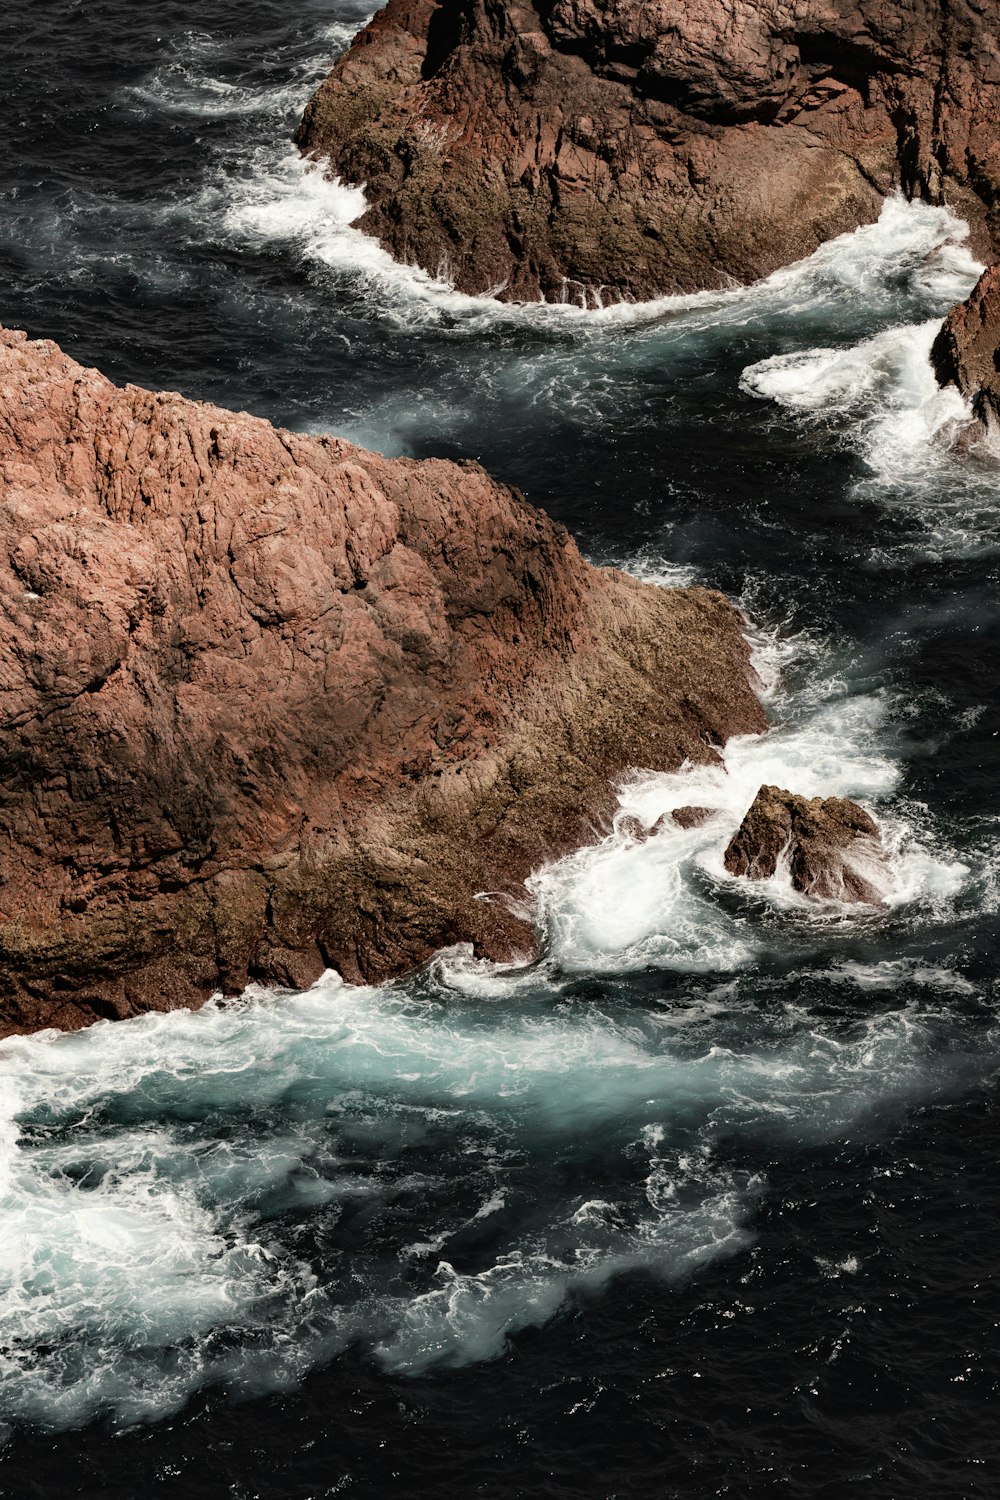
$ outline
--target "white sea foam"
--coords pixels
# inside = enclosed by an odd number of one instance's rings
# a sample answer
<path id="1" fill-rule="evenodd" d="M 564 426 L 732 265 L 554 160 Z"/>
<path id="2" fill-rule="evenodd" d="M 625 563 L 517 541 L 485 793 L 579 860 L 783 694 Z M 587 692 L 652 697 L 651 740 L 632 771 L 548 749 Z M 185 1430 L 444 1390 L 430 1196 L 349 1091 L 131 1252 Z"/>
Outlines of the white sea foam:
<path id="1" fill-rule="evenodd" d="M 304 160 L 297 151 L 290 150 L 272 164 L 263 152 L 259 167 L 264 175 L 240 180 L 222 223 L 234 237 L 270 241 L 292 240 L 298 242 L 303 252 L 333 271 L 344 272 L 366 284 L 392 288 L 405 301 L 430 302 L 445 310 L 463 311 L 470 300 L 420 269 L 398 263 L 373 238 L 352 227 L 366 209 L 363 187 L 347 185 L 326 176 L 320 164 Z"/>
<path id="2" fill-rule="evenodd" d="M 295 105 L 301 95 L 302 86 L 299 80 L 264 88 L 242 85 L 215 77 L 190 63 L 173 61 L 131 91 L 134 98 L 161 111 L 210 119 L 275 113 L 282 114 Z"/>
<path id="3" fill-rule="evenodd" d="M 168 60 L 128 91 L 132 98 L 159 111 L 205 119 L 260 116 L 277 121 L 299 114 L 309 93 L 322 80 L 335 60 L 373 13 L 371 7 L 359 5 L 353 14 L 318 29 L 295 53 L 294 45 L 286 40 L 283 50 L 288 53 L 283 80 L 264 85 L 254 77 L 256 58 L 249 59 L 243 76 L 232 79 L 220 75 L 227 68 L 232 71 L 232 37 L 220 39 L 205 31 L 190 31 L 173 40 Z"/>
<path id="4" fill-rule="evenodd" d="M 693 565 L 674 562 L 658 554 L 647 551 L 633 556 L 619 564 L 623 571 L 643 582 L 656 586 L 673 588 L 690 586 L 700 581 L 699 569 Z"/>
<path id="5" fill-rule="evenodd" d="M 0 1405 L 6 1418 L 54 1426 L 84 1422 L 103 1410 L 124 1423 L 167 1416 L 205 1384 L 222 1382 L 240 1393 L 286 1387 L 354 1342 L 393 1370 L 412 1373 L 499 1355 L 512 1332 L 547 1321 L 569 1298 L 598 1291 L 616 1274 L 640 1270 L 671 1282 L 749 1244 L 747 1222 L 764 1184 L 727 1166 L 716 1144 L 742 1130 L 776 1132 L 798 1143 L 822 1140 L 860 1122 L 874 1103 L 913 1097 L 942 1073 L 933 1063 L 936 1015 L 907 1007 L 836 1026 L 782 1007 L 747 1030 L 723 997 L 702 1032 L 674 1031 L 639 1011 L 614 1017 L 593 1006 L 562 1007 L 543 984 L 523 1005 L 464 1004 L 453 992 L 444 1003 L 415 988 L 356 989 L 330 975 L 298 998 L 251 993 L 242 1003 L 0 1043 L 5 1130 L 0 1145 Z M 320 1252 L 300 1225 L 320 1224 L 322 1242 L 336 1244 L 337 1222 L 363 1212 L 363 1249 Z M 589 1193 L 572 1190 L 561 1167 L 582 1150 L 605 1164 L 588 1167 Z M 489 1252 L 462 1264 L 462 1235 L 489 1234 Z M 525 1204 L 526 1162 L 535 1186 Z"/>
<path id="6" fill-rule="evenodd" d="M 742 383 L 747 390 L 815 420 L 853 418 L 852 440 L 858 444 L 874 474 L 887 484 L 926 487 L 962 477 L 965 471 L 953 465 L 949 476 L 949 452 L 960 438 L 969 436 L 973 421 L 971 408 L 954 387 L 939 387 L 928 356 L 941 321 L 893 328 L 859 344 L 845 348 L 811 349 L 767 359 L 745 369 Z"/>
<path id="7" fill-rule="evenodd" d="M 903 316 L 936 313 L 967 293 L 979 269 L 967 249 L 968 228 L 947 209 L 890 197 L 877 222 L 831 240 L 812 255 L 755 285 L 594 309 L 565 304 L 506 305 L 489 296 L 471 297 L 455 291 L 443 264 L 436 275 L 398 262 L 358 226 L 366 207 L 364 185 L 343 185 L 288 145 L 220 146 L 192 200 L 164 202 L 159 211 L 165 219 L 197 224 L 242 246 L 284 247 L 323 277 L 359 316 L 417 333 L 443 331 L 450 337 L 505 339 L 514 331 L 544 345 L 525 354 L 509 348 L 495 361 L 477 367 L 476 385 L 492 387 L 504 403 L 552 406 L 576 422 L 597 426 L 614 418 L 614 394 L 621 372 L 670 365 L 673 346 L 773 323 L 787 332 L 788 320 L 845 321 L 856 327 L 859 306 L 874 306 L 881 317 L 898 305 Z M 746 371 L 745 388 L 783 404 L 802 419 L 850 421 L 879 484 L 909 487 L 914 503 L 925 506 L 929 545 L 943 551 L 982 546 L 996 518 L 991 497 L 970 520 L 966 494 L 941 497 L 941 487 L 964 483 L 961 465 L 942 469 L 936 459 L 969 420 L 958 395 L 938 393 L 925 357 L 932 325 L 909 325 L 853 348 L 816 348 L 764 360 Z M 142 87 L 147 101 L 161 108 L 213 115 L 293 116 L 355 27 L 348 21 L 314 43 L 280 82 L 261 86 L 252 76 L 222 77 L 213 38 L 196 34 Z M 468 401 L 441 380 L 434 390 L 406 388 L 350 419 L 342 411 L 322 419 L 346 435 L 387 452 L 409 451 L 416 436 L 458 425 L 464 440 Z"/>
<path id="8" fill-rule="evenodd" d="M 443 265 L 436 275 L 398 262 L 358 226 L 366 206 L 363 186 L 346 186 L 294 151 L 257 147 L 252 159 L 208 179 L 192 212 L 238 244 L 283 246 L 332 282 L 329 293 L 357 306 L 359 316 L 420 335 L 444 332 L 451 339 L 515 341 L 493 360 L 476 364 L 476 389 L 493 392 L 509 413 L 519 407 L 552 409 L 591 432 L 615 421 L 619 388 L 632 390 L 643 370 L 662 371 L 697 348 L 771 327 L 784 342 L 795 324 L 857 328 L 859 307 L 871 304 L 883 318 L 898 306 L 901 317 L 936 314 L 967 293 L 979 269 L 966 248 L 968 228 L 946 209 L 889 198 L 878 221 L 822 245 L 814 254 L 755 285 L 588 309 L 568 304 L 505 304 L 490 296 L 471 297 L 455 290 Z M 932 492 L 924 470 L 927 448 L 942 449 L 969 420 L 960 398 L 938 392 L 925 354 L 933 332 L 930 323 L 881 334 L 858 349 L 810 349 L 760 362 L 745 373 L 746 389 L 783 403 L 802 419 L 851 421 L 880 482 L 903 480 Z M 386 452 L 406 452 L 427 431 L 454 432 L 467 443 L 468 398 L 463 388 L 452 390 L 446 370 L 435 388 L 395 391 L 353 423 L 337 418 L 338 431 Z M 532 347 L 518 351 L 520 338 Z"/>
<path id="9" fill-rule="evenodd" d="M 905 199 L 899 193 L 886 200 L 878 221 L 826 242 L 809 258 L 781 270 L 760 284 L 760 289 L 789 296 L 804 294 L 811 300 L 824 292 L 848 290 L 858 298 L 883 300 L 893 287 L 919 292 L 935 300 L 958 300 L 968 294 L 982 270 L 968 249 L 969 227 L 948 209 Z"/>
<path id="10" fill-rule="evenodd" d="M 432 1288 L 402 1305 L 395 1328 L 375 1348 L 376 1357 L 393 1369 L 417 1375 L 432 1365 L 455 1365 L 502 1355 L 511 1334 L 546 1323 L 571 1296 L 599 1292 L 617 1275 L 642 1269 L 672 1281 L 690 1274 L 707 1261 L 746 1247 L 752 1240 L 741 1224 L 762 1184 L 744 1175 L 742 1180 L 717 1169 L 706 1150 L 703 1162 L 675 1154 L 659 1157 L 655 1133 L 647 1127 L 635 1145 L 646 1152 L 649 1169 L 644 1181 L 644 1212 L 629 1226 L 617 1206 L 601 1201 L 585 1201 L 549 1230 L 544 1239 L 500 1257 L 484 1272 L 460 1274 L 446 1259 L 439 1263 Z M 692 1191 L 701 1198 L 696 1207 L 678 1211 L 682 1194 Z"/>
<path id="11" fill-rule="evenodd" d="M 586 307 L 567 302 L 505 307 L 488 297 L 468 297 L 453 291 L 445 264 L 434 277 L 394 261 L 354 226 L 365 210 L 364 185 L 342 185 L 290 148 L 260 144 L 246 161 L 223 154 L 215 181 L 205 184 L 200 207 L 214 222 L 222 208 L 229 233 L 257 241 L 298 243 L 306 257 L 340 275 L 350 274 L 380 292 L 384 314 L 417 325 L 445 321 L 450 328 L 476 333 L 489 326 L 540 323 L 589 332 L 692 318 L 694 327 L 704 320 L 742 323 L 772 309 L 796 310 L 825 302 L 890 297 L 898 289 L 938 301 L 961 295 L 972 262 L 964 243 L 969 231 L 946 209 L 889 198 L 878 221 L 825 243 L 814 254 L 751 286 L 600 307 L 599 292 Z M 365 3 L 306 38 L 280 36 L 280 77 L 263 83 L 252 53 L 242 71 L 233 67 L 232 41 L 193 30 L 178 39 L 166 61 L 132 91 L 133 97 L 160 110 L 209 118 L 259 115 L 271 121 L 297 118 L 310 93 L 371 14 Z"/>
<path id="12" fill-rule="evenodd" d="M 743 967 L 775 940 L 768 923 L 760 921 L 760 907 L 783 916 L 796 927 L 882 920 L 874 909 L 813 900 L 793 892 L 788 871 L 781 868 L 771 880 L 749 883 L 726 874 L 723 853 L 762 784 L 775 784 L 805 796 L 848 796 L 872 808 L 880 822 L 889 856 L 889 881 L 880 867 L 863 871 L 879 889 L 889 910 L 918 905 L 931 909 L 957 896 L 969 873 L 967 866 L 939 846 L 931 830 L 921 828 L 922 810 L 901 806 L 894 797 L 901 773 L 883 745 L 892 701 L 883 693 L 854 694 L 835 674 L 817 680 L 791 713 L 779 685 L 789 652 L 806 649 L 815 659 L 812 643 L 759 638 L 756 659 L 777 723 L 766 735 L 732 739 L 709 765 L 685 766 L 677 773 L 637 773 L 622 783 L 613 830 L 606 839 L 540 871 L 530 882 L 546 933 L 549 957 L 560 969 L 572 972 L 613 972 L 650 965 L 686 971 L 722 971 Z M 710 808 L 714 815 L 701 826 L 685 829 L 674 824 L 669 814 L 683 805 Z"/>
<path id="13" fill-rule="evenodd" d="M 856 417 L 869 409 L 874 401 L 895 401 L 906 416 L 923 411 L 926 424 L 924 437 L 932 436 L 948 420 L 966 421 L 966 408 L 956 391 L 941 391 L 934 379 L 927 356 L 941 321 L 933 319 L 923 324 L 893 328 L 859 344 L 844 348 L 808 349 L 766 359 L 745 370 L 742 383 L 751 392 L 802 413 Z"/>
<path id="14" fill-rule="evenodd" d="M 503 304 L 488 296 L 468 296 L 453 289 L 445 264 L 433 275 L 393 260 L 374 240 L 354 227 L 365 211 L 364 186 L 349 186 L 325 175 L 322 166 L 292 151 L 277 154 L 260 151 L 252 172 L 229 176 L 223 186 L 230 199 L 224 220 L 231 234 L 268 241 L 295 240 L 306 257 L 340 275 L 360 276 L 373 294 L 379 293 L 383 315 L 416 327 L 446 321 L 450 330 L 481 335 L 487 328 L 515 324 L 571 329 L 583 334 L 677 323 L 693 332 L 704 325 L 741 324 L 766 315 L 878 295 L 883 300 L 904 287 L 907 295 L 939 299 L 964 296 L 974 263 L 964 244 L 969 229 L 948 210 L 896 197 L 886 201 L 879 221 L 825 243 L 812 255 L 751 286 L 587 307 L 572 303 Z"/>
<path id="15" fill-rule="evenodd" d="M 759 646 L 757 664 L 779 721 L 773 732 L 734 743 L 711 765 L 635 776 L 623 788 L 615 830 L 599 845 L 541 873 L 533 885 L 549 939 L 543 966 L 478 964 L 465 949 L 441 954 L 421 982 L 384 990 L 353 988 L 328 975 L 306 995 L 249 994 L 242 1003 L 0 1044 L 0 1407 L 6 1417 L 57 1426 L 109 1412 L 122 1423 L 175 1412 L 196 1389 L 224 1381 L 241 1392 L 292 1385 L 309 1369 L 357 1342 L 393 1371 L 416 1372 L 500 1355 L 511 1333 L 540 1323 L 625 1270 L 673 1280 L 740 1250 L 764 1183 L 729 1166 L 723 1143 L 742 1132 L 764 1132 L 800 1146 L 859 1128 L 872 1108 L 943 1084 L 934 1049 L 943 983 L 929 969 L 843 961 L 833 982 L 893 1005 L 896 987 L 915 985 L 929 994 L 925 1009 L 912 1002 L 851 1021 L 812 1016 L 805 977 L 788 981 L 785 1002 L 747 1024 L 738 983 L 717 984 L 671 1009 L 582 1002 L 571 976 L 655 967 L 735 974 L 797 924 L 807 950 L 820 920 L 845 926 L 893 919 L 893 907 L 948 901 L 965 877 L 919 810 L 898 803 L 899 773 L 886 744 L 887 696 L 852 693 L 830 670 L 794 701 L 782 686 L 782 670 L 811 642 L 775 638 Z M 970 275 L 961 227 L 945 210 L 891 201 L 874 224 L 753 288 L 585 312 L 571 306 L 510 307 L 466 296 L 422 272 L 398 265 L 357 228 L 362 191 L 329 181 L 294 153 L 261 150 L 205 187 L 199 208 L 237 241 L 296 246 L 314 267 L 362 286 L 368 311 L 402 325 L 477 334 L 517 326 L 570 332 L 574 341 L 626 330 L 660 358 L 660 340 L 820 307 L 958 295 Z M 814 908 L 778 880 L 754 888 L 729 880 L 720 854 L 762 780 L 808 794 L 846 793 L 871 803 L 894 850 L 889 918 Z M 907 357 L 880 345 L 860 376 L 815 350 L 790 378 L 777 362 L 759 376 L 789 397 L 804 379 L 816 401 L 789 405 L 806 416 L 833 408 L 853 419 L 906 376 Z M 160 76 L 159 102 L 194 115 L 285 110 L 283 84 L 262 97 L 187 64 Z M 716 810 L 706 826 L 635 839 L 629 818 L 649 828 L 673 807 L 700 802 Z M 532 398 L 544 402 L 573 385 L 573 364 L 541 370 Z M 690 578 L 649 558 L 638 567 L 665 583 Z M 337 1227 L 363 1209 L 362 1250 Z M 525 365 L 510 360 L 498 379 L 516 384 Z M 606 382 L 614 384 L 614 339 L 605 343 Z"/>
<path id="16" fill-rule="evenodd" d="M 973 996 L 978 993 L 976 986 L 962 975 L 943 966 L 913 959 L 895 959 L 864 963 L 847 959 L 830 970 L 830 977 L 856 986 L 864 991 L 892 992 L 905 983 L 953 994 Z"/>
<path id="17" fill-rule="evenodd" d="M 811 348 L 769 357 L 743 370 L 743 389 L 786 409 L 806 424 L 835 426 L 861 454 L 872 477 L 858 486 L 858 494 L 907 511 L 920 527 L 918 551 L 929 556 L 963 556 L 995 552 L 1000 536 L 1000 492 L 994 443 L 975 423 L 971 406 L 954 387 L 939 387 L 929 357 L 941 320 L 933 319 L 916 324 L 906 323 L 849 346 Z M 958 256 L 941 278 L 956 302 L 968 294 L 980 269 L 968 256 Z"/>

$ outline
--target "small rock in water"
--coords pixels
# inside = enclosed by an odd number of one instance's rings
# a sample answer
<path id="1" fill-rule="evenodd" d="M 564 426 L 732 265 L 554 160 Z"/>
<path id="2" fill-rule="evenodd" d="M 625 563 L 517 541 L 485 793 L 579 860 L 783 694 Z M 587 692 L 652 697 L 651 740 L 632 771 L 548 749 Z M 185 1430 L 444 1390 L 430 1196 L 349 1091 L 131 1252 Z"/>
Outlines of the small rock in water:
<path id="1" fill-rule="evenodd" d="M 691 805 L 674 809 L 670 815 L 670 821 L 684 829 L 689 829 L 699 827 L 709 821 L 716 813 L 716 809 L 700 806 Z M 667 822 L 666 818 L 660 820 L 661 824 Z"/>
<path id="2" fill-rule="evenodd" d="M 637 816 L 629 814 L 618 820 L 616 826 L 616 831 L 621 835 L 637 842 L 644 842 L 649 838 L 650 830 Z"/>
<path id="3" fill-rule="evenodd" d="M 767 784 L 761 788 L 723 856 L 728 873 L 754 880 L 771 878 L 787 851 L 793 889 L 814 898 L 883 905 L 883 895 L 869 875 L 889 874 L 878 825 L 860 806 L 845 798 L 806 798 Z"/>

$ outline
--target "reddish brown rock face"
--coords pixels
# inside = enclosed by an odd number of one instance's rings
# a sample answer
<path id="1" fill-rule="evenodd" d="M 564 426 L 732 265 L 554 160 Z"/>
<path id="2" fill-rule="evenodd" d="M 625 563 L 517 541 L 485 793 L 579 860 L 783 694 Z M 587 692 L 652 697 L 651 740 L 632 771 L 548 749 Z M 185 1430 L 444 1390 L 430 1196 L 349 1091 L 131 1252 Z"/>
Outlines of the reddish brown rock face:
<path id="1" fill-rule="evenodd" d="M 843 0 L 692 0 L 688 3 L 587 0 L 389 0 L 309 103 L 300 143 L 349 183 L 365 183 L 370 208 L 359 224 L 401 258 L 450 275 L 460 289 L 518 300 L 648 297 L 758 278 L 816 248 L 824 239 L 878 216 L 882 197 L 894 187 L 952 204 L 973 222 L 978 248 L 1000 242 L 1000 5 L 962 0 Z"/>
<path id="2" fill-rule="evenodd" d="M 861 808 L 847 798 L 804 798 L 774 786 L 762 785 L 752 805 L 725 852 L 724 861 L 728 873 L 756 881 L 774 876 L 783 857 L 788 858 L 793 889 L 815 898 L 882 905 L 883 895 L 870 876 L 877 869 L 888 875 L 877 823 Z"/>
<path id="3" fill-rule="evenodd" d="M 532 935 L 502 901 L 474 900 L 477 891 L 516 892 L 532 867 L 590 838 L 613 804 L 608 779 L 632 764 L 669 767 L 711 756 L 711 745 L 763 727 L 737 613 L 721 595 L 701 590 L 661 591 L 585 564 L 566 531 L 473 465 L 384 459 L 333 438 L 302 438 L 251 417 L 110 382 L 46 344 L 3 332 L 0 354 L 0 1033 L 199 1002 L 215 989 L 236 992 L 252 977 L 300 988 L 330 964 L 349 977 L 379 979 L 418 965 L 442 944 L 466 940 L 492 956 L 531 951 Z"/>
<path id="4" fill-rule="evenodd" d="M 971 401 L 976 415 L 987 428 L 996 427 L 1000 420 L 1000 266 L 991 266 L 982 276 L 968 299 L 952 310 L 932 346 L 931 357 L 938 379 L 942 385 L 954 384 Z"/>

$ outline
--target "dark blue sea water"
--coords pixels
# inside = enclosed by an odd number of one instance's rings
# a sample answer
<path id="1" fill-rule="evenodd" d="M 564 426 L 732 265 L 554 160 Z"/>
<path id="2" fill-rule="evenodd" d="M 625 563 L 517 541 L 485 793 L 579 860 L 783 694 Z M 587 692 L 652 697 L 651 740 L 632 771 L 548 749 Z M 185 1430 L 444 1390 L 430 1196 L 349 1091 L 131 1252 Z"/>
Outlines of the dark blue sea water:
<path id="1" fill-rule="evenodd" d="M 302 430 L 332 430 L 391 453 L 476 457 L 571 526 L 589 555 L 660 581 L 721 585 L 744 602 L 775 729 L 729 747 L 718 769 L 667 776 L 642 767 L 621 789 L 622 810 L 648 820 L 685 801 L 718 807 L 716 823 L 635 843 L 623 826 L 531 883 L 546 952 L 531 970 L 505 971 L 451 951 L 409 982 L 377 991 L 326 981 L 301 997 L 254 992 L 235 1005 L 0 1044 L 0 1489 L 3 1499 L 317 1500 L 330 1495 L 578 1500 L 721 1496 L 917 1500 L 997 1494 L 1000 1216 L 998 745 L 1000 741 L 1000 458 L 968 441 L 961 400 L 936 391 L 926 357 L 936 324 L 977 277 L 960 224 L 944 210 L 890 201 L 881 220 L 756 288 L 629 309 L 507 308 L 462 297 L 389 259 L 351 227 L 361 196 L 303 168 L 289 142 L 304 101 L 367 12 L 342 0 L 135 3 L 9 0 L 0 19 L 0 317 L 112 375 L 249 410 Z M 810 910 L 779 882 L 747 892 L 723 875 L 720 852 L 761 781 L 861 798 L 883 822 L 894 869 L 884 911 Z"/>

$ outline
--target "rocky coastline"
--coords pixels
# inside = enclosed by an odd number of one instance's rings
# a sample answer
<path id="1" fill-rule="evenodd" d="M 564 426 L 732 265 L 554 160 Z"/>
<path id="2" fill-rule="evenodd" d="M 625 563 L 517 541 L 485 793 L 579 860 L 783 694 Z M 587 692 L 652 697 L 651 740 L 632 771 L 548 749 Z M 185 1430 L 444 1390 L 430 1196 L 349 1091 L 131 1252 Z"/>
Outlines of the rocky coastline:
<path id="1" fill-rule="evenodd" d="M 299 989 L 333 966 L 349 979 L 378 981 L 413 969 L 446 943 L 466 942 L 495 959 L 531 953 L 534 939 L 517 900 L 531 869 L 595 836 L 614 807 L 612 778 L 634 765 L 671 769 L 711 758 L 728 737 L 764 729 L 738 612 L 722 595 L 702 589 L 659 589 L 585 562 L 564 529 L 472 463 L 388 460 L 333 437 L 306 437 L 176 395 L 117 386 L 48 343 L 0 333 L 0 481 L 3 737 L 0 818 L 0 1035 L 199 1004 L 214 992 L 238 993 L 252 980 Z"/>
<path id="2" fill-rule="evenodd" d="M 971 224 L 976 252 L 992 260 L 1000 246 L 1000 64 L 997 5 L 914 0 L 898 6 L 867 0 L 831 7 L 816 0 L 699 0 L 686 6 L 598 5 L 586 0 L 507 0 L 488 6 L 468 0 L 390 0 L 337 63 L 306 109 L 298 143 L 331 174 L 365 187 L 368 209 L 358 224 L 401 260 L 449 277 L 460 290 L 516 301 L 569 299 L 591 305 L 753 281 L 813 251 L 823 240 L 878 217 L 883 198 L 894 190 L 950 206 Z"/>

